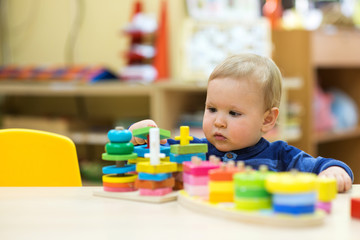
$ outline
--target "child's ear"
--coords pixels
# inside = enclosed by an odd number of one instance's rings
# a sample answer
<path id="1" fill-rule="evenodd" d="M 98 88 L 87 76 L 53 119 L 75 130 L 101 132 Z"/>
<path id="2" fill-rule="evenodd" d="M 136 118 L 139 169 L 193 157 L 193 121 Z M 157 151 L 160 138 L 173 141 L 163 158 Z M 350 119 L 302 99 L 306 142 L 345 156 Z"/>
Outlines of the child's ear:
<path id="1" fill-rule="evenodd" d="M 264 118 L 263 122 L 262 129 L 261 129 L 263 133 L 267 133 L 268 132 L 275 126 L 279 113 L 279 108 L 275 107 L 272 108 L 264 113 Z"/>

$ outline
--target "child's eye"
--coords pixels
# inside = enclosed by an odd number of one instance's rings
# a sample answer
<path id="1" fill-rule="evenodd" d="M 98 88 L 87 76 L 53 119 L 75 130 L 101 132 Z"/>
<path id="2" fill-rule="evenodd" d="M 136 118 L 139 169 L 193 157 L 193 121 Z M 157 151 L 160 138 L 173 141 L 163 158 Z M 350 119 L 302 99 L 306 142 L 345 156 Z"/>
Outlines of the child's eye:
<path id="1" fill-rule="evenodd" d="M 216 108 L 210 107 L 208 107 L 207 110 L 212 113 L 216 112 Z"/>
<path id="2" fill-rule="evenodd" d="M 235 116 L 240 116 L 241 114 L 237 112 L 233 111 L 231 111 L 228 113 L 232 116 L 237 117 Z"/>

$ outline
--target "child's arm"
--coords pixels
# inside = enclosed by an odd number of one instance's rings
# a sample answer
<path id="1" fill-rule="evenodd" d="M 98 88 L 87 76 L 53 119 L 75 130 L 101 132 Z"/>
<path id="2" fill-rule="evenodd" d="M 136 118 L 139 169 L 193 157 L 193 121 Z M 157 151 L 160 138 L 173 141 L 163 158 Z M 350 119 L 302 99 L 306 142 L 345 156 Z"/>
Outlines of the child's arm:
<path id="1" fill-rule="evenodd" d="M 323 176 L 335 178 L 337 181 L 337 186 L 338 192 L 345 192 L 351 189 L 352 181 L 349 175 L 343 168 L 336 166 L 332 166 L 328 168 L 319 173 L 319 176 Z"/>
<path id="2" fill-rule="evenodd" d="M 338 192 L 344 192 L 350 189 L 353 179 L 353 175 L 352 171 L 348 165 L 341 161 L 335 159 L 319 157 L 315 158 L 301 150 L 282 141 L 276 141 L 271 143 L 268 150 L 275 154 L 271 157 L 274 159 L 280 159 L 280 163 L 277 163 L 277 171 L 289 171 L 292 169 L 297 169 L 303 172 L 311 172 L 317 174 L 321 176 L 326 176 L 333 177 L 337 179 L 337 186 Z"/>
<path id="3" fill-rule="evenodd" d="M 131 132 L 135 129 L 137 129 L 147 127 L 157 127 L 157 125 L 154 121 L 150 119 L 145 119 L 147 120 L 144 120 L 137 122 L 133 124 L 129 127 L 129 131 L 131 131 Z M 141 145 L 146 143 L 146 141 L 147 140 L 132 136 L 131 142 L 135 145 Z M 162 144 L 166 144 L 167 140 L 165 139 L 163 139 L 159 141 Z"/>

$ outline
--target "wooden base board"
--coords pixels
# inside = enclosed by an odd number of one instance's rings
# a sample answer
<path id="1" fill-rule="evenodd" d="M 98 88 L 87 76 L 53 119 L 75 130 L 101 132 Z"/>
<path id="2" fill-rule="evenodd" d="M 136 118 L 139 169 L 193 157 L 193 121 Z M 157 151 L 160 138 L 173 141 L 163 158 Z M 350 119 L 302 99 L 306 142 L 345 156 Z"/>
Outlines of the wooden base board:
<path id="1" fill-rule="evenodd" d="M 174 192 L 167 194 L 163 196 L 140 196 L 139 191 L 127 192 L 107 192 L 103 190 L 99 191 L 94 191 L 93 194 L 95 196 L 103 197 L 120 199 L 127 200 L 144 202 L 153 203 L 163 203 L 177 200 L 178 192 Z"/>
<path id="2" fill-rule="evenodd" d="M 178 194 L 178 202 L 183 206 L 189 209 L 199 212 L 216 216 L 240 221 L 250 223 L 269 225 L 273 226 L 288 227 L 304 227 L 315 226 L 323 224 L 326 216 L 325 212 L 320 210 L 310 215 L 293 216 L 282 214 L 275 214 L 272 210 L 266 211 L 242 211 L 233 209 L 233 204 L 229 203 L 225 204 L 212 204 L 200 198 L 192 197 L 187 194 L 184 190 L 180 190 Z"/>

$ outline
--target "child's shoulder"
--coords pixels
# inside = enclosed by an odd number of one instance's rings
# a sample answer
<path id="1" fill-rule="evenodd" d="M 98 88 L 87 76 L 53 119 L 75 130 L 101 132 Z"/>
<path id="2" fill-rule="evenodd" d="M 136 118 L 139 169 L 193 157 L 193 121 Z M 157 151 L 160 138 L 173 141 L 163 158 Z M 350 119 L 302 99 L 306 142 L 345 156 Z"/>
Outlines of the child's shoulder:
<path id="1" fill-rule="evenodd" d="M 302 150 L 294 146 L 287 143 L 286 141 L 278 140 L 279 141 L 270 142 L 269 148 L 271 148 L 273 150 L 280 150 L 287 151 L 298 152 L 302 152 Z"/>

